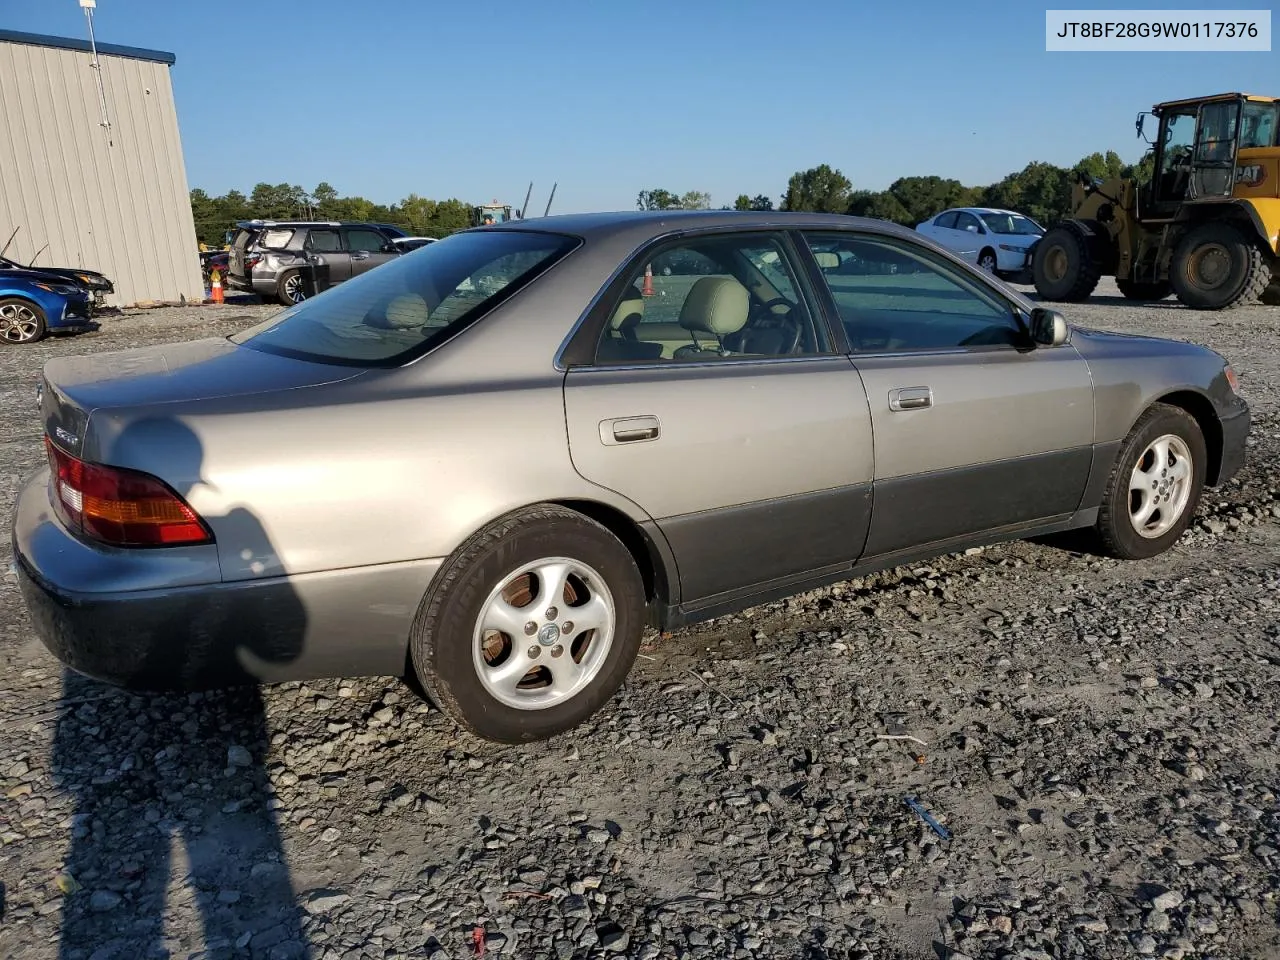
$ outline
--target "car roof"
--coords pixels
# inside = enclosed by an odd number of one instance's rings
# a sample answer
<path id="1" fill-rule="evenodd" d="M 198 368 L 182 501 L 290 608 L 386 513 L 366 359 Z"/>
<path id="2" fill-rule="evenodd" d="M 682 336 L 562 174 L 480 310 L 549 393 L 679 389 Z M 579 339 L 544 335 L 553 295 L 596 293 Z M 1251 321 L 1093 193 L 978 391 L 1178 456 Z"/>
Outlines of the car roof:
<path id="1" fill-rule="evenodd" d="M 710 211 L 664 210 L 660 211 L 621 211 L 556 215 L 509 221 L 470 229 L 477 231 L 534 231 L 568 234 L 592 241 L 616 238 L 641 242 L 646 238 L 688 230 L 703 230 L 732 227 L 748 229 L 787 229 L 814 228 L 859 229 L 915 238 L 915 232 L 886 220 L 837 214 L 784 211 Z"/>

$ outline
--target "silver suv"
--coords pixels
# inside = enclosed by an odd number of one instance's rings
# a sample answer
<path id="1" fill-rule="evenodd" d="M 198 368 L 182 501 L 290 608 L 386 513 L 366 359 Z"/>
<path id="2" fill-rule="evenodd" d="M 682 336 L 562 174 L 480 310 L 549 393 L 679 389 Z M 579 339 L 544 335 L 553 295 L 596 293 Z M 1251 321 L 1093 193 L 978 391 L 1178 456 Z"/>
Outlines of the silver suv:
<path id="1" fill-rule="evenodd" d="M 288 307 L 306 298 L 300 268 L 309 262 L 327 270 L 327 286 L 335 285 L 401 255 L 404 251 L 392 242 L 408 235 L 399 228 L 388 224 L 363 222 L 250 220 L 240 221 L 229 251 L 227 281 L 229 287 L 277 300 Z"/>

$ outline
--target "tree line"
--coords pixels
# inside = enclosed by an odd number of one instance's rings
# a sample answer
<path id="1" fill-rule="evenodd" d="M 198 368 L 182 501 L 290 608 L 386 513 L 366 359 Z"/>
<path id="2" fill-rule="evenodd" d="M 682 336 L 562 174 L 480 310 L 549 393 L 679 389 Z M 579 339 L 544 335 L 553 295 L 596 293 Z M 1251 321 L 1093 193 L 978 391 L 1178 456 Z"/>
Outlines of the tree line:
<path id="1" fill-rule="evenodd" d="M 225 234 L 237 221 L 255 219 L 299 219 L 350 220 L 393 224 L 416 236 L 442 237 L 469 226 L 472 206 L 460 199 L 432 200 L 413 193 L 393 205 L 378 204 L 359 196 L 343 197 L 327 182 L 320 182 L 311 193 L 298 185 L 258 183 L 247 196 L 236 189 L 214 198 L 200 188 L 190 190 L 190 200 L 198 242 L 220 248 Z"/>
<path id="2" fill-rule="evenodd" d="M 1130 177 L 1146 183 L 1153 171 L 1150 151 L 1138 164 L 1124 164 L 1114 151 L 1090 154 L 1069 168 L 1037 161 L 987 186 L 966 186 L 957 180 L 934 175 L 901 177 L 883 191 L 857 190 L 850 179 L 837 168 L 824 164 L 792 174 L 779 201 L 780 210 L 838 213 L 879 218 L 912 227 L 947 207 L 981 205 L 1017 210 L 1044 224 L 1070 214 L 1071 184 L 1082 175 L 1099 178 Z M 325 181 L 309 192 L 297 185 L 258 183 L 247 196 L 236 189 L 215 198 L 197 187 L 189 193 L 198 241 L 220 247 L 225 233 L 240 219 L 312 219 L 369 221 L 393 224 L 416 236 L 442 237 L 469 226 L 472 205 L 459 199 L 432 200 L 413 193 L 393 205 L 378 204 L 359 196 L 343 197 Z M 712 209 L 711 195 L 703 191 L 672 192 L 663 188 L 639 192 L 636 205 L 640 210 Z M 775 209 L 773 199 L 764 194 L 740 194 L 726 209 L 766 211 Z"/>
<path id="3" fill-rule="evenodd" d="M 912 227 L 947 208 L 957 206 L 987 206 L 1016 210 L 1044 224 L 1071 215 L 1071 187 L 1080 177 L 1101 178 L 1123 177 L 1145 182 L 1151 179 L 1153 159 L 1150 152 L 1137 164 L 1125 164 L 1114 151 L 1087 155 L 1070 168 L 1037 161 L 987 186 L 967 186 L 955 179 L 935 175 L 901 177 L 883 191 L 856 190 L 848 177 L 837 168 L 824 164 L 792 174 L 780 199 L 779 210 L 835 213 L 877 218 Z M 710 195 L 695 190 L 680 195 L 664 189 L 642 190 L 637 199 L 638 209 L 711 209 Z M 718 209 L 767 211 L 775 208 L 771 198 L 761 193 L 753 197 L 741 193 L 732 204 Z"/>

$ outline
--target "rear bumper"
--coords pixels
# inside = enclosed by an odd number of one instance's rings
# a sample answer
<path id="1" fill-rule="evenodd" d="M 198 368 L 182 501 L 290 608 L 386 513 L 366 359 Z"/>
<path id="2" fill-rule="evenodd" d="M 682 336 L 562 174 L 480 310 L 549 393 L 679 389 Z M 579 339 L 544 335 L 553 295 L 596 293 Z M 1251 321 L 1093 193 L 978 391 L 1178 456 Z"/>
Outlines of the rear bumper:
<path id="1" fill-rule="evenodd" d="M 48 471 L 43 469 L 19 492 L 11 535 L 19 586 L 37 635 L 57 660 L 80 673 L 118 686 L 142 690 L 202 690 L 239 684 L 349 676 L 401 676 L 406 670 L 408 637 L 418 605 L 440 561 L 432 560 L 252 581 L 224 582 L 217 578 L 216 547 L 129 550 L 98 547 L 72 536 L 52 514 L 48 501 Z"/>

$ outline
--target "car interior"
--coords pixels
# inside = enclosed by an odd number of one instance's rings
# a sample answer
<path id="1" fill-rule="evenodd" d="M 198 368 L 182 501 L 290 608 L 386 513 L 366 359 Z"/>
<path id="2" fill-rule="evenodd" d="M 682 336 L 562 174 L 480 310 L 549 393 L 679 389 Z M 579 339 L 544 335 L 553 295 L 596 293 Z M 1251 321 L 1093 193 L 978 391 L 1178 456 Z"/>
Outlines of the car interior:
<path id="1" fill-rule="evenodd" d="M 605 326 L 597 350 L 597 362 L 703 361 L 730 358 L 759 358 L 820 353 L 829 349 L 796 290 L 796 284 L 773 241 L 750 238 L 710 238 L 660 252 L 636 270 Z"/>

